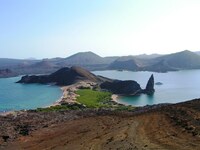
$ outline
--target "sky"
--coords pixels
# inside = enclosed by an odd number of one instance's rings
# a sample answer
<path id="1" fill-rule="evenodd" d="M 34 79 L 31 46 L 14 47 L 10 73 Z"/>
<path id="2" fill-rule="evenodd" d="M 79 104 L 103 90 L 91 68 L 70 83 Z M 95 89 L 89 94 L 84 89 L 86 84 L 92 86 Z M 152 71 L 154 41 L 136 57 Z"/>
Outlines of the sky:
<path id="1" fill-rule="evenodd" d="M 29 57 L 40 58 L 67 57 L 78 52 L 91 51 L 101 56 L 111 56 L 134 55 L 146 53 L 147 54 L 157 53 L 164 54 L 176 52 L 184 50 L 200 51 L 200 4 L 200 0 L 0 0 L 0 58 L 31 58 Z"/>

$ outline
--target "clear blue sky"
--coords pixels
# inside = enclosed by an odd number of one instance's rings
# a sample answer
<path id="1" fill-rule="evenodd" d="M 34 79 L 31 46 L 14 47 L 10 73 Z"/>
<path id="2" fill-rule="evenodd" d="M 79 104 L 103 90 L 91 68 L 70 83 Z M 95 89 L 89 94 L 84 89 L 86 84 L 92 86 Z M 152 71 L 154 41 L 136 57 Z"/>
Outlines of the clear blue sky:
<path id="1" fill-rule="evenodd" d="M 188 49 L 194 51 L 200 51 L 200 45 L 199 39 L 200 35 L 200 0 L 0 0 L 0 57 L 23 58 L 36 57 L 34 58 L 66 57 L 77 52 L 86 51 L 92 51 L 102 56 L 121 55 L 132 55 L 144 53 L 169 53 Z"/>

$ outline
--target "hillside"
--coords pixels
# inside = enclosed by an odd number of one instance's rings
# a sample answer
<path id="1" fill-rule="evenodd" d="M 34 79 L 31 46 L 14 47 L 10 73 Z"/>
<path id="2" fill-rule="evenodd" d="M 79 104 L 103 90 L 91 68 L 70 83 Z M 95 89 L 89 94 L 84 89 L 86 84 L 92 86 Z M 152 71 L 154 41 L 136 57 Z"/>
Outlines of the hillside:
<path id="1" fill-rule="evenodd" d="M 116 60 L 108 66 L 108 69 L 119 70 L 126 70 L 137 71 L 139 68 L 134 58 L 135 57 L 129 56 L 125 56 L 127 57 L 121 57 Z"/>
<path id="2" fill-rule="evenodd" d="M 193 52 L 187 50 L 167 55 L 162 56 L 151 60 L 149 64 L 150 65 L 145 66 L 139 69 L 146 71 L 164 72 L 171 71 L 183 70 L 196 69 L 200 69 L 200 56 Z"/>
<path id="3" fill-rule="evenodd" d="M 15 68 L 21 66 L 26 66 L 39 62 L 39 60 L 22 59 L 16 59 L 4 58 L 0 58 L 0 69 L 11 68 Z"/>
<path id="4" fill-rule="evenodd" d="M 173 71 L 191 69 L 200 69 L 200 56 L 193 52 L 186 50 L 180 52 L 162 56 L 156 55 L 155 58 L 146 58 L 145 60 L 143 56 L 136 57 L 132 56 L 121 57 L 119 58 L 109 65 L 108 69 L 122 70 L 141 71 L 149 71 L 162 72 Z"/>
<path id="5" fill-rule="evenodd" d="M 106 57 L 102 57 L 92 52 L 80 52 L 66 58 L 55 58 L 39 60 L 33 60 L 7 59 L 0 59 L 0 69 L 9 69 L 17 75 L 30 74 L 47 74 L 52 73 L 59 69 L 64 67 L 79 66 L 91 71 L 98 70 L 109 70 L 107 69 L 115 70 L 119 70 L 142 71 L 149 71 L 162 72 L 182 70 L 189 69 L 200 69 L 200 56 L 197 51 L 196 53 L 186 50 L 181 52 L 165 55 L 154 54 L 150 55 L 142 54 L 144 55 L 128 56 L 124 56 L 120 57 L 116 56 Z M 3 75 L 1 77 L 8 77 Z"/>
<path id="6" fill-rule="evenodd" d="M 49 60 L 43 60 L 41 61 L 31 65 L 30 67 L 33 68 L 43 68 L 44 69 L 58 67 L 54 64 L 55 63 Z"/>
<path id="7" fill-rule="evenodd" d="M 160 60 L 160 61 L 154 64 L 146 66 L 142 68 L 140 68 L 141 70 L 146 71 L 160 72 L 164 73 L 170 71 L 178 71 L 178 69 L 176 69 L 168 65 L 164 60 Z"/>
<path id="8" fill-rule="evenodd" d="M 69 85 L 75 83 L 79 81 L 83 81 L 88 80 L 94 82 L 100 82 L 101 80 L 102 79 L 97 77 L 97 76 L 82 68 L 73 66 L 74 67 L 69 68 L 65 67 L 66 68 L 62 68 L 55 72 L 49 75 L 41 75 L 37 76 L 35 75 L 29 76 L 27 75 L 22 77 L 17 83 L 40 83 L 44 84 L 49 83 L 54 83 L 57 85 Z"/>
<path id="9" fill-rule="evenodd" d="M 162 56 L 161 54 L 148 54 L 150 55 L 146 54 L 139 54 L 141 55 L 137 55 L 133 56 L 136 58 L 145 59 L 152 59 Z"/>
<path id="10" fill-rule="evenodd" d="M 172 68 L 177 69 L 195 69 L 200 68 L 200 56 L 198 55 L 193 52 L 186 50 L 184 51 L 172 54 L 157 58 L 157 60 L 162 60 L 166 64 Z"/>
<path id="11" fill-rule="evenodd" d="M 102 110 L 66 111 L 58 112 L 38 113 L 33 111 L 29 112 L 21 113 L 14 115 L 10 115 L 6 117 L 0 117 L 0 130 L 0 134 L 5 135 L 10 134 L 8 142 L 4 142 L 0 139 L 0 148 L 13 150 L 18 149 L 25 149 L 29 150 L 42 149 L 92 149 L 99 150 L 106 149 L 104 150 L 115 149 L 131 149 L 136 150 L 141 149 L 145 150 L 154 149 L 170 150 L 173 149 L 186 150 L 190 149 L 194 150 L 198 150 L 200 146 L 200 139 L 199 135 L 200 131 L 200 126 L 199 122 L 200 114 L 200 99 L 194 100 L 182 103 L 170 105 L 157 105 L 138 108 L 132 111 L 120 111 Z M 28 132 L 28 135 L 24 136 L 22 135 Z"/>

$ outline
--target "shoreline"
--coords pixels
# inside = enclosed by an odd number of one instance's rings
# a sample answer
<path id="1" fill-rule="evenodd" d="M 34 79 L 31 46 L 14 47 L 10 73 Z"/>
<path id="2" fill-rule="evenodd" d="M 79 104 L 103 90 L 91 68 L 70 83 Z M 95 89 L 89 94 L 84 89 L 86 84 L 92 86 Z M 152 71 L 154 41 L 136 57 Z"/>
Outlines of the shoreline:
<path id="1" fill-rule="evenodd" d="M 78 96 L 75 92 L 79 89 L 84 88 L 88 88 L 92 89 L 96 84 L 96 83 L 88 81 L 81 81 L 83 82 L 79 82 L 71 85 L 65 86 L 60 86 L 60 88 L 62 91 L 62 96 L 52 104 L 49 105 L 44 108 L 48 107 L 60 105 L 63 103 L 74 104 L 72 103 L 77 103 L 76 98 Z"/>
<path id="2" fill-rule="evenodd" d="M 77 103 L 76 98 L 78 96 L 75 92 L 79 89 L 84 87 L 86 88 L 90 88 L 92 89 L 94 87 L 95 83 L 91 82 L 78 82 L 80 83 L 71 84 L 73 85 L 64 86 L 60 86 L 60 90 L 61 89 L 63 93 L 61 97 L 52 104 L 45 107 L 45 108 L 48 107 L 60 105 L 63 103 L 74 104 L 72 103 Z M 111 101 L 112 101 L 119 104 L 124 105 L 126 104 L 120 103 L 118 99 L 119 99 L 120 95 L 116 94 L 112 94 L 111 97 Z"/>
<path id="3" fill-rule="evenodd" d="M 84 88 L 91 88 L 91 89 L 97 84 L 93 82 L 79 82 L 71 85 L 65 86 L 60 86 L 58 87 L 62 90 L 62 94 L 60 98 L 53 102 L 53 103 L 46 106 L 40 108 L 47 108 L 49 107 L 61 105 L 62 103 L 66 103 L 70 104 L 77 103 L 76 98 L 78 96 L 75 92 L 79 89 Z M 18 112 L 25 111 L 27 110 L 12 110 L 14 111 L 10 111 L 0 112 L 0 116 L 6 116 L 10 114 L 14 114 L 13 115 L 17 113 Z M 118 99 L 120 96 L 121 95 L 113 94 L 111 96 L 111 101 L 115 102 L 116 103 L 124 105 L 125 104 L 120 103 L 118 100 Z M 31 109 L 26 109 L 29 110 Z"/>

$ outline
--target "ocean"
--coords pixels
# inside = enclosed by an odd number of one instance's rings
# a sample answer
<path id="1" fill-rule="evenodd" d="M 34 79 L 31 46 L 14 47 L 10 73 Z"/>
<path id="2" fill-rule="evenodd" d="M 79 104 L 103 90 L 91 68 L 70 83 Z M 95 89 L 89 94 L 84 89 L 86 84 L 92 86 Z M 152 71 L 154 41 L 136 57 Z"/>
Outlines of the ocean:
<path id="1" fill-rule="evenodd" d="M 151 105 L 161 103 L 174 103 L 181 102 L 197 98 L 200 98 L 200 70 L 187 70 L 172 72 L 163 73 L 159 73 L 143 71 L 139 72 L 125 71 L 114 71 L 108 70 L 106 71 L 94 71 L 93 73 L 97 75 L 105 76 L 105 77 L 123 80 L 134 80 L 138 82 L 141 86 L 141 88 L 145 88 L 145 87 L 150 76 L 152 75 L 153 73 L 155 82 L 160 82 L 164 84 L 160 85 L 155 85 L 155 91 L 154 95 L 150 96 L 143 94 L 139 96 L 133 96 L 119 97 L 119 102 L 130 105 L 138 106 Z"/>
<path id="2" fill-rule="evenodd" d="M 40 107 L 44 107 L 54 103 L 57 100 L 62 96 L 62 90 L 57 86 L 50 85 L 32 84 L 26 84 L 14 83 L 17 81 L 22 77 L 13 77 L 11 78 L 1 78 L 0 81 L 0 112 L 27 109 L 34 109 Z"/>

